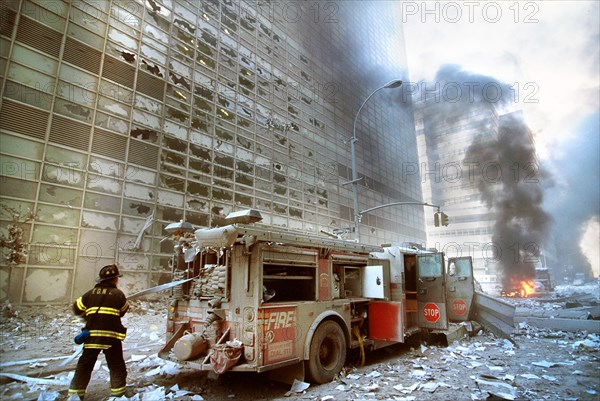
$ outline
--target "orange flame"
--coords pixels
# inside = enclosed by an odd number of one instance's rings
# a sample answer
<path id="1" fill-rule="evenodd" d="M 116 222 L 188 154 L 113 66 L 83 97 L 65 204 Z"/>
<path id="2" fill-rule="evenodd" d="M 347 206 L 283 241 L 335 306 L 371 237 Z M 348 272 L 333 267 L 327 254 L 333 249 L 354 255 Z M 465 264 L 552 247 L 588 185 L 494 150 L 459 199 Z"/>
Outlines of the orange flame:
<path id="1" fill-rule="evenodd" d="M 533 281 L 529 280 L 527 281 L 522 281 L 521 284 L 521 295 L 524 297 L 528 297 L 534 293 L 535 291 L 535 285 Z"/>
<path id="2" fill-rule="evenodd" d="M 523 280 L 519 282 L 518 281 L 515 287 L 511 290 L 503 290 L 501 293 L 502 296 L 509 297 L 523 297 L 523 298 L 532 296 L 535 292 L 535 285 L 534 281 L 530 280 Z"/>

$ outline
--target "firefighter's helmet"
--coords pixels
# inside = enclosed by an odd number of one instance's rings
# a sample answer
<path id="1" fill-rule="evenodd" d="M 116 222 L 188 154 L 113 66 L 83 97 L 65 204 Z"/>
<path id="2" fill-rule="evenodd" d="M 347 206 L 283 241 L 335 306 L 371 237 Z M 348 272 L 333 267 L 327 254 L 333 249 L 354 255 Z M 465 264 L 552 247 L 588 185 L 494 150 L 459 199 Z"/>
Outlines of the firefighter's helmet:
<path id="1" fill-rule="evenodd" d="M 102 268 L 99 273 L 99 275 L 96 279 L 96 282 L 100 282 L 122 276 L 122 274 L 120 274 L 119 270 L 116 264 L 113 264 L 102 267 Z"/>

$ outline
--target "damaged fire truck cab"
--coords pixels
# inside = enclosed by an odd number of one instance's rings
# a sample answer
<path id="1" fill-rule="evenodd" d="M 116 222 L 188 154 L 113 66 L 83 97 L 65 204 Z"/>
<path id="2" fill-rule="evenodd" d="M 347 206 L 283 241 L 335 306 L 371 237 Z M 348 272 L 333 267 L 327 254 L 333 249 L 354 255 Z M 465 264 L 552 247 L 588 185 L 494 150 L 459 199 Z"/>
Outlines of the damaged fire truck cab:
<path id="1" fill-rule="evenodd" d="M 249 224 L 242 218 L 233 224 L 223 227 L 196 230 L 192 239 L 179 232 L 172 264 L 174 281 L 184 279 L 188 281 L 172 290 L 167 325 L 167 342 L 158 355 L 163 358 L 176 361 L 201 370 L 211 370 L 219 374 L 230 370 L 257 372 L 269 371 L 283 380 L 304 379 L 317 383 L 329 382 L 342 370 L 348 349 L 360 349 L 363 356 L 365 351 L 404 341 L 406 337 L 424 328 L 443 329 L 447 326 L 446 278 L 441 254 L 394 246 L 386 248 L 259 224 Z M 468 299 L 464 313 L 467 317 L 471 303 Z M 259 217 L 258 211 L 251 211 L 256 221 Z"/>

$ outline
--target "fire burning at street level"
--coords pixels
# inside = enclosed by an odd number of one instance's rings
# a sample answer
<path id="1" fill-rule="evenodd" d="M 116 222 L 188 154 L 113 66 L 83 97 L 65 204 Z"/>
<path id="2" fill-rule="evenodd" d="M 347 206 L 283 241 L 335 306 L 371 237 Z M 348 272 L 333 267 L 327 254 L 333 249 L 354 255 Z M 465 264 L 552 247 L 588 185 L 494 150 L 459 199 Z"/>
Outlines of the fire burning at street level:
<path id="1" fill-rule="evenodd" d="M 521 284 L 521 296 L 526 297 L 527 297 L 534 294 L 535 290 L 535 286 L 533 281 L 522 281 Z"/>
<path id="2" fill-rule="evenodd" d="M 513 289 L 506 291 L 502 291 L 502 296 L 509 297 L 520 297 L 524 298 L 532 296 L 535 294 L 535 283 L 531 280 L 521 280 Z"/>

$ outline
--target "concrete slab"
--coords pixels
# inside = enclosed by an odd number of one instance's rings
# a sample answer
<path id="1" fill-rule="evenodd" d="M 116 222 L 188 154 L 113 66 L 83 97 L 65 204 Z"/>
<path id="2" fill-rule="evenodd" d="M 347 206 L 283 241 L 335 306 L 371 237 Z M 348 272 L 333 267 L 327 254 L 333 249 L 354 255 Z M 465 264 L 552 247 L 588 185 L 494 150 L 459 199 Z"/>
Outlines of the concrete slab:
<path id="1" fill-rule="evenodd" d="M 515 317 L 519 316 L 555 319 L 553 318 L 571 319 L 584 320 L 588 320 L 591 315 L 591 309 L 587 307 L 564 309 L 545 310 L 541 309 L 531 309 L 524 307 L 517 307 L 515 313 Z"/>
<path id="2" fill-rule="evenodd" d="M 574 319 L 552 318 L 546 318 L 526 316 L 515 316 L 515 323 L 525 322 L 530 325 L 535 327 L 555 330 L 559 330 L 572 332 L 581 331 L 586 331 L 594 333 L 600 333 L 600 320 L 586 320 Z"/>

